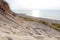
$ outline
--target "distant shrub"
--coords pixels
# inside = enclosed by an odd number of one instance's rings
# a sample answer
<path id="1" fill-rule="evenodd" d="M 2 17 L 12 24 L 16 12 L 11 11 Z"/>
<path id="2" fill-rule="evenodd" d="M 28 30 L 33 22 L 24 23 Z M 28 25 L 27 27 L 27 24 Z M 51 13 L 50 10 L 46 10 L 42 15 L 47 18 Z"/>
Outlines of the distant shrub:
<path id="1" fill-rule="evenodd" d="M 54 23 L 51 24 L 55 26 L 58 28 L 60 28 L 60 24 Z"/>
<path id="2" fill-rule="evenodd" d="M 48 22 L 41 20 L 37 21 L 40 23 L 42 23 L 46 25 L 48 25 Z"/>

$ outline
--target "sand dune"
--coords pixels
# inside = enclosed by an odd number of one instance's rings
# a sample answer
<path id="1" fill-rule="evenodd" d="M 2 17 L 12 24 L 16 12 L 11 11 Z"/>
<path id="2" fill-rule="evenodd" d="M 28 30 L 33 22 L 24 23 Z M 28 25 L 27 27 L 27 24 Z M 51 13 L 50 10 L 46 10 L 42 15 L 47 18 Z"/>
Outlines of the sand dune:
<path id="1" fill-rule="evenodd" d="M 35 18 L 35 17 L 30 17 L 25 15 L 19 15 L 14 13 L 15 13 L 10 10 L 10 8 L 8 6 L 5 2 L 6 1 L 0 0 L 0 40 L 60 40 L 60 32 L 55 29 L 55 28 L 51 27 L 52 25 L 51 24 L 53 20 L 51 20 L 49 21 L 49 20 L 46 19 L 43 19 L 43 18 Z M 48 24 L 42 21 L 41 20 L 47 21 L 46 22 L 48 22 Z M 54 22 L 56 22 L 55 20 Z M 7 11 L 7 10 L 9 10 Z M 4 4 L 4 5 L 3 4 Z M 8 8 L 7 7 L 8 7 Z M 39 21 L 40 20 L 40 21 Z M 51 22 L 50 21 L 51 21 Z"/>

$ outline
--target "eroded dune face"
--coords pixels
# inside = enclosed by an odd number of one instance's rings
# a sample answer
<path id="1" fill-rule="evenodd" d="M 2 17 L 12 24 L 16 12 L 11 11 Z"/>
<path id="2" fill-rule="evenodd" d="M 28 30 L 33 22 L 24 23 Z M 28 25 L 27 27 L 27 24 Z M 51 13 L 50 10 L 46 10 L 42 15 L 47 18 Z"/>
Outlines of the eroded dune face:
<path id="1" fill-rule="evenodd" d="M 21 17 L 24 15 L 20 16 L 19 16 L 11 11 L 8 5 L 4 0 L 0 0 L 0 40 L 60 40 L 60 32 L 52 28 L 48 25 L 36 22 L 36 21 L 31 20 L 26 17 L 28 16 L 24 17 Z M 25 19 L 25 20 L 24 21 L 24 19 Z"/>
<path id="2" fill-rule="evenodd" d="M 0 3 L 0 10 L 3 10 L 5 13 L 5 11 L 9 11 L 10 9 L 7 3 L 3 0 L 1 0 Z"/>

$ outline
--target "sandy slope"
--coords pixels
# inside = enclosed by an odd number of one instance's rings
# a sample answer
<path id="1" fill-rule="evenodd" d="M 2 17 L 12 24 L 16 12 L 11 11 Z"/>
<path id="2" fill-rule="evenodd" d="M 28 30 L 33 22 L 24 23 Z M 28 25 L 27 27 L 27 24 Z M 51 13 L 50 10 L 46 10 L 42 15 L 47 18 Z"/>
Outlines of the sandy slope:
<path id="1" fill-rule="evenodd" d="M 29 20 L 25 20 L 23 16 L 22 18 L 23 14 L 22 16 L 20 14 L 20 16 L 14 13 L 10 10 L 7 4 L 2 1 L 4 0 L 0 0 L 0 40 L 60 40 L 60 32 L 54 29 L 48 25 L 41 23 L 37 23 L 39 22 Z M 36 18 L 36 19 L 33 17 L 31 18 L 35 20 L 37 19 L 38 20 L 40 18 Z M 25 17 L 26 19 L 27 17 L 28 16 Z M 51 21 L 50 19 L 49 23 Z M 4 8 L 6 7 L 6 9 Z M 3 4 L 4 4 L 4 5 L 3 6 Z M 8 8 L 7 9 L 7 7 L 8 7 Z M 8 10 L 8 11 L 7 12 L 7 10 Z M 28 18 L 29 18 L 30 17 L 28 17 Z M 47 21 L 47 20 L 46 19 L 46 21 Z M 7 5 L 7 6 L 6 6 L 6 5 Z"/>
<path id="2" fill-rule="evenodd" d="M 1 40 L 59 40 L 60 39 L 60 32 L 57 31 L 58 31 L 52 28 L 49 27 L 49 26 L 41 23 L 38 23 L 33 21 L 25 21 L 25 20 L 23 20 L 22 18 L 21 19 L 17 17 L 14 17 L 14 19 L 11 17 L 9 18 L 9 16 L 8 17 L 7 16 L 4 17 L 3 15 L 0 14 L 0 38 Z M 18 23 L 17 20 L 19 20 Z M 9 18 L 9 19 L 8 18 Z M 15 19 L 16 19 L 16 20 Z"/>

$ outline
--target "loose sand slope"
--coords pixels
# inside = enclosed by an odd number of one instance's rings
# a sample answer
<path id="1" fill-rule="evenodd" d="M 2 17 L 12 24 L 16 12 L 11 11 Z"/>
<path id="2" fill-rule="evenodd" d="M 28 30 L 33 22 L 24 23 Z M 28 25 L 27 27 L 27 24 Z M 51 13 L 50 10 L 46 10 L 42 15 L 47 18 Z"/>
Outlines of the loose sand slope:
<path id="1" fill-rule="evenodd" d="M 0 2 L 0 40 L 60 40 L 60 32 L 54 29 L 48 25 L 45 24 L 41 22 L 42 23 L 40 23 L 36 21 L 33 21 L 36 19 L 30 20 L 29 18 L 26 20 L 27 17 L 23 17 L 18 15 L 14 13 L 9 9 L 8 5 L 4 3 L 2 0 Z M 4 6 L 6 5 L 7 5 L 8 6 Z M 4 8 L 6 7 L 6 9 Z M 3 5 L 3 4 L 4 4 L 5 5 Z M 8 7 L 8 8 L 7 9 L 7 7 Z M 8 11 L 7 12 L 7 10 L 8 10 Z M 32 16 L 32 18 L 33 18 L 33 17 Z M 38 18 L 37 17 L 37 19 L 38 19 Z"/>

